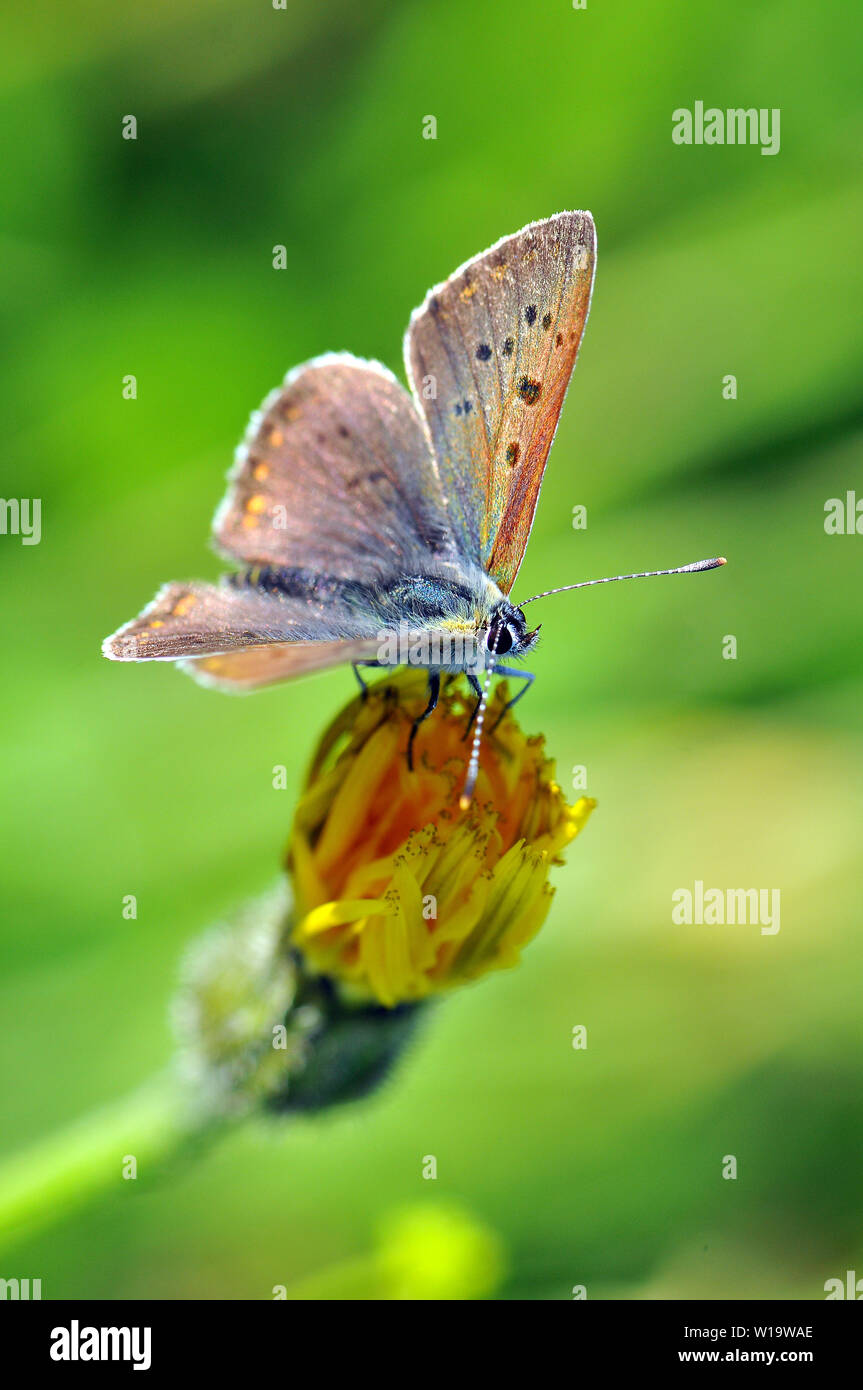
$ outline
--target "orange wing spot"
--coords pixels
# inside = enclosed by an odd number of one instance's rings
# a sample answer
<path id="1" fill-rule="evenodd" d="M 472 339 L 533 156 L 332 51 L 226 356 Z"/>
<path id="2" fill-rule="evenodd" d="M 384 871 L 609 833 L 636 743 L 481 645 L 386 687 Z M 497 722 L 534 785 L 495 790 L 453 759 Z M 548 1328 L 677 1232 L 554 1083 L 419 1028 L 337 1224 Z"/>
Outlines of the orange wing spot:
<path id="1" fill-rule="evenodd" d="M 246 514 L 242 519 L 241 523 L 244 529 L 253 529 L 258 523 L 258 518 L 253 515 Z"/>
<path id="2" fill-rule="evenodd" d="M 180 598 L 172 610 L 172 616 L 181 617 L 186 615 L 196 602 L 196 596 L 191 594 L 186 594 Z"/>
<path id="3" fill-rule="evenodd" d="M 467 284 L 461 291 L 459 296 L 462 302 L 468 302 L 476 292 L 477 288 L 477 284 Z"/>
<path id="4" fill-rule="evenodd" d="M 268 477 L 270 471 L 268 465 L 264 463 L 258 463 L 253 470 L 253 476 L 255 480 L 262 481 Z"/>
<path id="5" fill-rule="evenodd" d="M 287 408 L 284 412 L 285 418 L 289 421 L 293 422 L 300 418 L 301 412 L 299 407 L 294 406 Z"/>
<path id="6" fill-rule="evenodd" d="M 269 433 L 269 443 L 276 448 L 280 448 L 284 441 L 284 436 L 281 430 L 274 426 Z"/>
<path id="7" fill-rule="evenodd" d="M 164 626 L 164 621 L 162 620 L 156 619 L 151 621 L 149 625 L 150 629 L 155 629 L 160 628 Z"/>
<path id="8" fill-rule="evenodd" d="M 245 505 L 246 511 L 255 514 L 259 514 L 265 511 L 267 506 L 267 498 L 262 494 L 255 494 L 248 498 Z"/>
<path id="9" fill-rule="evenodd" d="M 500 282 L 505 276 L 508 266 L 507 262 L 504 261 L 493 267 L 491 272 L 494 280 Z"/>

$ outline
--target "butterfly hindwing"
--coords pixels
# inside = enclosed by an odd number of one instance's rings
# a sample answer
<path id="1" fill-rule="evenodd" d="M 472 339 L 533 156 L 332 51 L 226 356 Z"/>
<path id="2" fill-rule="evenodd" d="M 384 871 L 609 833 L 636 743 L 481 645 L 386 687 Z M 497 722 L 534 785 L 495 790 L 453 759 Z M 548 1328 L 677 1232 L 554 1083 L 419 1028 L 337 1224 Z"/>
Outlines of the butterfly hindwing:
<path id="1" fill-rule="evenodd" d="M 303 676 L 337 664 L 369 662 L 374 660 L 379 647 L 379 640 L 344 639 L 332 641 L 272 643 L 202 658 L 182 660 L 179 665 L 200 683 L 231 693 L 243 693 L 271 684 Z"/>
<path id="2" fill-rule="evenodd" d="M 590 213 L 572 211 L 532 224 L 469 262 L 433 291 L 413 314 L 405 340 L 405 362 L 416 402 L 426 419 L 450 522 L 460 549 L 481 565 L 505 594 L 510 591 L 524 553 L 538 499 L 544 468 L 589 311 L 595 260 L 595 231 Z"/>
<path id="3" fill-rule="evenodd" d="M 199 583 L 165 585 L 142 613 L 105 640 L 102 652 L 111 659 L 124 661 L 171 660 L 225 655 L 268 644 L 373 641 L 377 632 L 372 614 L 365 621 L 334 600 L 325 604 L 310 598 L 274 594 L 228 580 L 218 585 Z"/>
<path id="4" fill-rule="evenodd" d="M 454 551 L 426 435 L 408 393 L 384 367 L 342 353 L 316 359 L 290 373 L 283 387 L 272 393 L 253 417 L 232 473 L 230 489 L 214 520 L 214 539 L 220 551 L 243 562 L 281 565 L 348 579 L 372 580 L 388 574 L 419 572 L 434 559 L 450 559 Z"/>

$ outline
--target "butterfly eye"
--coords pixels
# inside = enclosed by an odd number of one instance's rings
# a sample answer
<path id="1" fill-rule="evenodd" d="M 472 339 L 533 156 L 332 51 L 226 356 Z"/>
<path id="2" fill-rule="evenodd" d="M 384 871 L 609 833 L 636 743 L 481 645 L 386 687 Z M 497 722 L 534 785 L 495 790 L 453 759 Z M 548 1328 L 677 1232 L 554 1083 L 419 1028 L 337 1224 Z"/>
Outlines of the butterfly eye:
<path id="1" fill-rule="evenodd" d="M 508 652 L 512 649 L 514 640 L 511 629 L 504 623 L 493 623 L 489 630 L 487 638 L 487 648 L 494 651 L 495 655 L 500 655 Z"/>

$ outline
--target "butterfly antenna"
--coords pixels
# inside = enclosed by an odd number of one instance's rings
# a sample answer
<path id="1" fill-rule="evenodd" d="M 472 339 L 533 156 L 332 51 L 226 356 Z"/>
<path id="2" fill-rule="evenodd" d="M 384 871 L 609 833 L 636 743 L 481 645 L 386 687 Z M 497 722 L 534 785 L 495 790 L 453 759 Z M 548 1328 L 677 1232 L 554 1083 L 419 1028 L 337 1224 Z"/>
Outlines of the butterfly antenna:
<path id="1" fill-rule="evenodd" d="M 520 601 L 516 606 L 520 609 L 527 604 L 550 595 L 591 586 L 628 579 L 654 577 L 665 575 L 699 572 L 713 569 L 723 566 L 727 563 L 725 557 L 714 557 L 675 568 L 614 576 L 577 583 L 541 592 L 525 600 Z"/>
<path id="2" fill-rule="evenodd" d="M 482 735 L 491 682 L 494 671 L 497 645 L 502 628 L 498 628 L 488 650 L 490 654 L 487 673 L 476 716 L 473 738 L 465 783 L 459 799 L 459 806 L 462 811 L 469 809 L 475 788 L 479 770 L 479 760 Z"/>

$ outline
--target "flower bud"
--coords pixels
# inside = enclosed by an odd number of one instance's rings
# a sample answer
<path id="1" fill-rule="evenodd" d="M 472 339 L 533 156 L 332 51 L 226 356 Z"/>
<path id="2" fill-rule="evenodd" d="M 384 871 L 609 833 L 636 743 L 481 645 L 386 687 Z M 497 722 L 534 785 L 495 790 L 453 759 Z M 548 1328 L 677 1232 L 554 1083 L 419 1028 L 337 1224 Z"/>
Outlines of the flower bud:
<path id="1" fill-rule="evenodd" d="M 522 949 L 540 928 L 551 903 L 548 870 L 586 822 L 596 802 L 583 796 L 573 807 L 564 798 L 540 738 L 526 738 L 506 706 L 507 684 L 499 683 L 488 708 L 487 728 L 496 730 L 483 740 L 475 797 L 466 813 L 458 809 L 465 768 L 465 736 L 471 705 L 460 678 L 449 681 L 432 716 L 419 726 L 410 767 L 406 755 L 411 726 L 426 702 L 422 680 L 409 670 L 395 672 L 342 712 L 324 734 L 296 812 L 288 862 L 295 885 L 297 912 L 292 939 L 311 967 L 341 984 L 345 997 L 375 1000 L 389 1008 L 422 999 L 518 961 Z"/>

